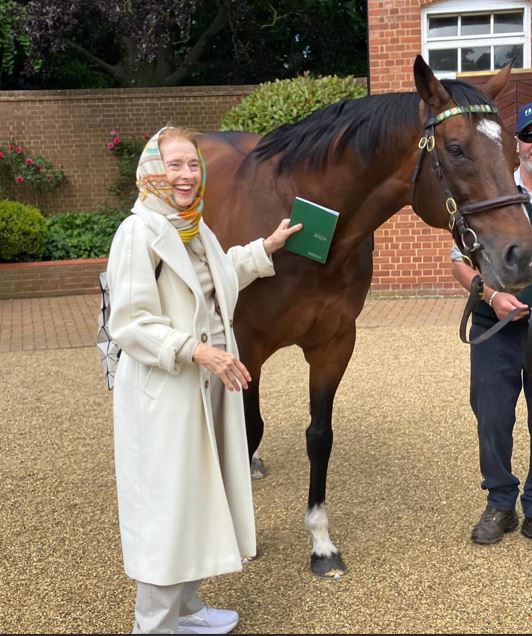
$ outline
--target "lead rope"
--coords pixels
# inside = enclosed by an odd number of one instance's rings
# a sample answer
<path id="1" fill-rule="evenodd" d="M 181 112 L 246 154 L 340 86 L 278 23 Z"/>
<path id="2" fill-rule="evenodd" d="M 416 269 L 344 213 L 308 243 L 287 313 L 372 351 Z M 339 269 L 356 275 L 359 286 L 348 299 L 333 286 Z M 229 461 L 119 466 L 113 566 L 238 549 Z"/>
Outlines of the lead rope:
<path id="1" fill-rule="evenodd" d="M 502 319 L 497 322 L 478 337 L 468 341 L 466 333 L 468 319 L 479 303 L 482 299 L 484 286 L 481 276 L 477 274 L 473 278 L 471 282 L 470 292 L 467 300 L 461 320 L 459 330 L 461 342 L 472 345 L 477 345 L 487 340 L 508 324 L 521 309 L 516 308 L 510 312 Z M 525 360 L 525 366 L 527 373 L 532 373 L 532 312 L 529 312 L 528 325 L 527 340 Z"/>

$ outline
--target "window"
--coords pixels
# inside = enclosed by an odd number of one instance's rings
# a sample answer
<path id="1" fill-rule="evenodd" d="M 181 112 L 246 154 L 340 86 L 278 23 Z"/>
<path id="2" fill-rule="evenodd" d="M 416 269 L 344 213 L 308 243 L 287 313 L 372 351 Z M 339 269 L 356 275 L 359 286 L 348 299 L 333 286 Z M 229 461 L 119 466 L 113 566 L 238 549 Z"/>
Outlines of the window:
<path id="1" fill-rule="evenodd" d="M 491 0 L 477 1 L 448 0 L 432 4 L 422 11 L 423 56 L 439 78 L 454 78 L 458 72 L 492 71 L 503 67 L 513 59 L 513 68 L 530 67 L 530 2 L 523 0 Z"/>

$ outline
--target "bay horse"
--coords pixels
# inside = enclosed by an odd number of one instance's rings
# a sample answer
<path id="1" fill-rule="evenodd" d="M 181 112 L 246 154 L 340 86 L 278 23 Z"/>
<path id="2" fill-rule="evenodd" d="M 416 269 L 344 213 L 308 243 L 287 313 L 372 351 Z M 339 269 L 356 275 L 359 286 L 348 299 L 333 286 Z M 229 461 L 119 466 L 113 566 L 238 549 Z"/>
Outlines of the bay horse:
<path id="1" fill-rule="evenodd" d="M 273 255 L 276 276 L 257 280 L 241 292 L 233 320 L 241 358 L 253 378 L 244 400 L 250 460 L 260 443 L 264 428 L 259 405 L 259 386 L 262 364 L 279 348 L 298 344 L 309 366 L 310 423 L 306 431 L 307 454 L 310 461 L 310 481 L 305 524 L 312 537 L 311 569 L 315 575 L 328 578 L 339 577 L 347 570 L 340 553 L 329 537 L 325 504 L 327 469 L 333 441 L 332 414 L 334 396 L 355 347 L 356 320 L 363 307 L 372 277 L 372 232 L 407 204 L 430 226 L 451 229 L 460 248 L 474 260 L 487 284 L 494 289 L 517 290 L 532 281 L 532 230 L 522 206 L 527 198 L 515 186 L 513 175 L 516 146 L 512 134 L 502 126 L 493 101 L 509 80 L 510 65 L 493 76 L 482 92 L 461 80 L 438 80 L 420 55 L 416 57 L 413 68 L 417 92 L 375 95 L 328 105 L 294 124 L 280 126 L 265 136 L 236 132 L 198 134 L 197 140 L 208 169 L 204 217 L 225 248 L 269 235 L 282 218 L 288 217 L 296 195 L 341 212 L 326 265 L 281 249 Z"/>

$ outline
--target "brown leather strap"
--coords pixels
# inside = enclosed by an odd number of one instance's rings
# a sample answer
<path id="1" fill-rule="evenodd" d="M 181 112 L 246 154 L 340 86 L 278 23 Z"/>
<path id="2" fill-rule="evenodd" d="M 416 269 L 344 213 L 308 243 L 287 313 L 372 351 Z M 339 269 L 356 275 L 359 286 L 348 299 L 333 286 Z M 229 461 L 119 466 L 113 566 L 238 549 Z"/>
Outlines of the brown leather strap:
<path id="1" fill-rule="evenodd" d="M 475 213 L 501 207 L 504 207 L 508 205 L 525 204 L 529 202 L 529 198 L 527 194 L 523 193 L 501 196 L 496 198 L 466 205 L 460 208 L 459 210 L 462 215 Z"/>
<path id="2" fill-rule="evenodd" d="M 498 332 L 511 321 L 516 314 L 523 310 L 520 308 L 516 308 L 510 312 L 502 319 L 497 322 L 479 336 L 469 341 L 465 340 L 464 342 L 467 342 L 472 345 L 476 345 L 486 341 L 492 336 Z M 527 345 L 528 348 L 528 342 Z"/>
<path id="3" fill-rule="evenodd" d="M 468 319 L 482 298 L 484 285 L 481 276 L 477 274 L 473 278 L 471 282 L 470 291 L 462 316 L 460 324 L 459 331 L 461 341 L 467 344 L 470 344 L 466 334 Z"/>

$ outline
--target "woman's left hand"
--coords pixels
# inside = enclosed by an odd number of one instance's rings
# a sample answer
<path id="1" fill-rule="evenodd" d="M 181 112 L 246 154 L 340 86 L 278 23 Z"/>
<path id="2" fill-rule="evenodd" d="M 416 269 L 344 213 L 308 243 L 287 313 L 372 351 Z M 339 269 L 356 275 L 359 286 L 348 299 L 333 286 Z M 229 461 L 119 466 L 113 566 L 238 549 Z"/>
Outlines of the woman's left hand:
<path id="1" fill-rule="evenodd" d="M 303 225 L 299 223 L 289 227 L 290 219 L 284 218 L 274 232 L 267 238 L 263 240 L 265 252 L 269 255 L 284 246 L 285 242 L 289 236 L 302 229 Z"/>

